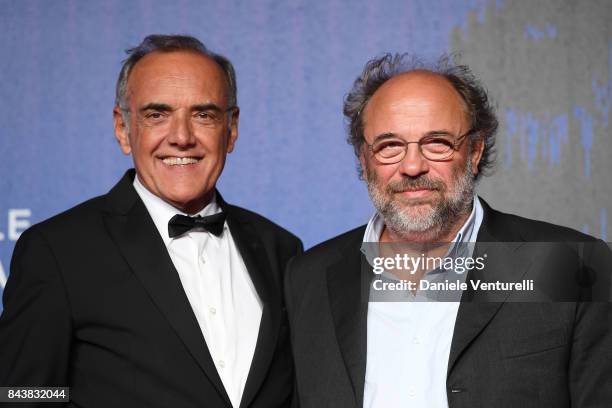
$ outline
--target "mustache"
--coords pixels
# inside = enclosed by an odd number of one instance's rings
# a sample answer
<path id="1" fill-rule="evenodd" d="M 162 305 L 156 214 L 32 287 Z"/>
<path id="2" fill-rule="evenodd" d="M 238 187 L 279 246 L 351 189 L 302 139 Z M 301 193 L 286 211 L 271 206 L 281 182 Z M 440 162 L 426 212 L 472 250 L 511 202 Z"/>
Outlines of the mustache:
<path id="1" fill-rule="evenodd" d="M 444 192 L 446 189 L 446 184 L 439 180 L 433 179 L 425 176 L 421 176 L 416 178 L 403 178 L 399 181 L 391 182 L 386 186 L 385 190 L 389 193 L 399 193 L 412 190 L 424 189 L 437 190 Z"/>

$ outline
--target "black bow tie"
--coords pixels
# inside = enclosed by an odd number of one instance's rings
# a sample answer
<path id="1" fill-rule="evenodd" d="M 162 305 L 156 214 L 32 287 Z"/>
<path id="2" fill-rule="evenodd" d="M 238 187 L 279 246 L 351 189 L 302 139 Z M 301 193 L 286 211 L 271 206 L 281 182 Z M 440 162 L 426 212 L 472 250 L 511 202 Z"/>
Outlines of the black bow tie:
<path id="1" fill-rule="evenodd" d="M 200 216 L 195 217 L 191 217 L 178 214 L 171 218 L 168 224 L 168 230 L 170 239 L 183 234 L 195 228 L 201 228 L 217 236 L 221 236 L 226 218 L 225 213 L 221 212 L 213 215 L 204 217 Z"/>

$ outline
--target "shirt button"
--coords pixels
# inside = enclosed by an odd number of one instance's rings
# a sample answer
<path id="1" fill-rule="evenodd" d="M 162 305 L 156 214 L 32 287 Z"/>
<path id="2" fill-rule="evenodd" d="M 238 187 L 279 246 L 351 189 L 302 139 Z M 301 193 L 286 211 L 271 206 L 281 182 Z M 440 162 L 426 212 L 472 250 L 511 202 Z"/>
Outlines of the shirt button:
<path id="1" fill-rule="evenodd" d="M 414 390 L 415 389 L 410 388 L 408 391 L 408 396 L 410 397 L 414 397 L 416 394 Z"/>
<path id="2" fill-rule="evenodd" d="M 419 338 L 417 337 L 413 337 L 412 339 L 412 343 L 415 344 L 420 344 Z"/>
<path id="3" fill-rule="evenodd" d="M 225 363 L 224 360 L 218 360 L 218 365 L 220 368 L 224 368 L 225 367 Z"/>
<path id="4" fill-rule="evenodd" d="M 210 314 L 212 315 L 216 315 L 216 309 L 214 307 L 210 307 L 209 310 Z"/>
<path id="5" fill-rule="evenodd" d="M 202 263 L 206 263 L 206 258 L 204 254 L 203 253 L 200 257 L 200 259 Z"/>

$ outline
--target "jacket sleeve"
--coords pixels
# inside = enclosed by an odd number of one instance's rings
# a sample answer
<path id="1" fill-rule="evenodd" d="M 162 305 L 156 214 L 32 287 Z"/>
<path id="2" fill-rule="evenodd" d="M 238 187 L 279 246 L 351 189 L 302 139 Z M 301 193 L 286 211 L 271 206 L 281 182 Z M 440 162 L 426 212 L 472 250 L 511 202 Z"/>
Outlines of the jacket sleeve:
<path id="1" fill-rule="evenodd" d="M 612 400 L 612 303 L 610 298 L 612 267 L 612 253 L 606 243 L 600 241 L 587 245 L 586 269 L 589 273 L 590 297 L 589 301 L 582 302 L 577 304 L 569 369 L 571 403 L 572 407 L 589 408 L 608 406 Z"/>
<path id="2" fill-rule="evenodd" d="M 57 261 L 48 242 L 37 229 L 34 227 L 24 232 L 16 244 L 11 262 L 10 273 L 3 295 L 4 310 L 0 318 L 0 386 L 68 386 L 67 377 L 72 329 L 70 308 L 66 290 Z"/>
<path id="3" fill-rule="evenodd" d="M 288 263 L 285 272 L 285 276 L 283 288 L 284 295 L 287 312 L 287 316 L 289 324 L 290 332 L 291 354 L 294 361 L 295 361 L 293 343 L 294 343 L 293 334 L 294 323 L 293 320 L 293 298 L 291 278 L 291 264 L 295 258 L 292 258 Z M 299 408 L 299 394 L 296 374 L 294 370 L 294 374 L 293 393 L 290 408 Z M 298 251 L 297 256 L 304 250 L 301 247 Z M 301 246 L 301 240 L 299 245 Z"/>
<path id="4" fill-rule="evenodd" d="M 612 400 L 612 304 L 603 302 L 589 302 L 580 304 L 577 309 L 576 322 L 574 329 L 569 374 L 571 402 L 572 407 L 587 408 L 603 407 L 609 405 Z"/>

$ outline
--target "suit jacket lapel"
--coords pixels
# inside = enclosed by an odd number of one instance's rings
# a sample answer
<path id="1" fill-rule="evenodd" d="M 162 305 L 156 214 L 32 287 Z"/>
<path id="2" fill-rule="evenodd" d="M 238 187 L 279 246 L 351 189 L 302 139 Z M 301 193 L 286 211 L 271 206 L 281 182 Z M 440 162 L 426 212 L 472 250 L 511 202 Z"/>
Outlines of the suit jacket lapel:
<path id="1" fill-rule="evenodd" d="M 105 223 L 110 235 L 134 273 L 145 288 L 152 300 L 166 318 L 193 357 L 227 404 L 231 404 L 206 345 L 198 323 L 181 284 L 180 279 L 162 240 L 144 204 L 137 195 L 132 185 L 134 173 L 129 171 L 107 197 L 114 211 L 105 218 Z"/>
<path id="2" fill-rule="evenodd" d="M 276 348 L 281 319 L 281 312 L 282 304 L 280 292 L 280 287 L 274 289 L 274 283 L 270 279 L 270 263 L 266 256 L 265 246 L 257 232 L 247 219 L 240 217 L 233 207 L 227 204 L 217 191 L 217 198 L 218 202 L 227 216 L 228 226 L 255 288 L 262 303 L 262 313 L 258 336 L 251 366 L 241 401 L 240 407 L 247 407 L 252 401 L 264 380 Z"/>
<path id="3" fill-rule="evenodd" d="M 359 229 L 355 235 L 355 239 L 347 246 L 336 262 L 328 268 L 327 281 L 330 303 L 338 344 L 353 387 L 357 407 L 362 407 L 365 378 L 367 347 L 367 312 L 369 291 L 368 290 L 371 271 L 360 249 L 364 229 Z"/>
<path id="4" fill-rule="evenodd" d="M 474 269 L 469 271 L 466 281 L 469 288 L 462 294 L 461 303 L 458 310 L 451 347 L 448 366 L 449 374 L 462 353 L 469 345 L 485 328 L 506 300 L 509 294 L 504 292 L 490 291 L 474 291 L 471 285 L 471 281 L 492 282 L 518 282 L 529 268 L 531 261 L 529 257 L 521 253 L 520 249 L 523 245 L 519 237 L 511 235 L 506 225 L 500 225 L 499 218 L 485 202 L 481 200 L 485 214 L 478 236 L 473 258 L 485 256 L 485 268 L 479 271 Z"/>

